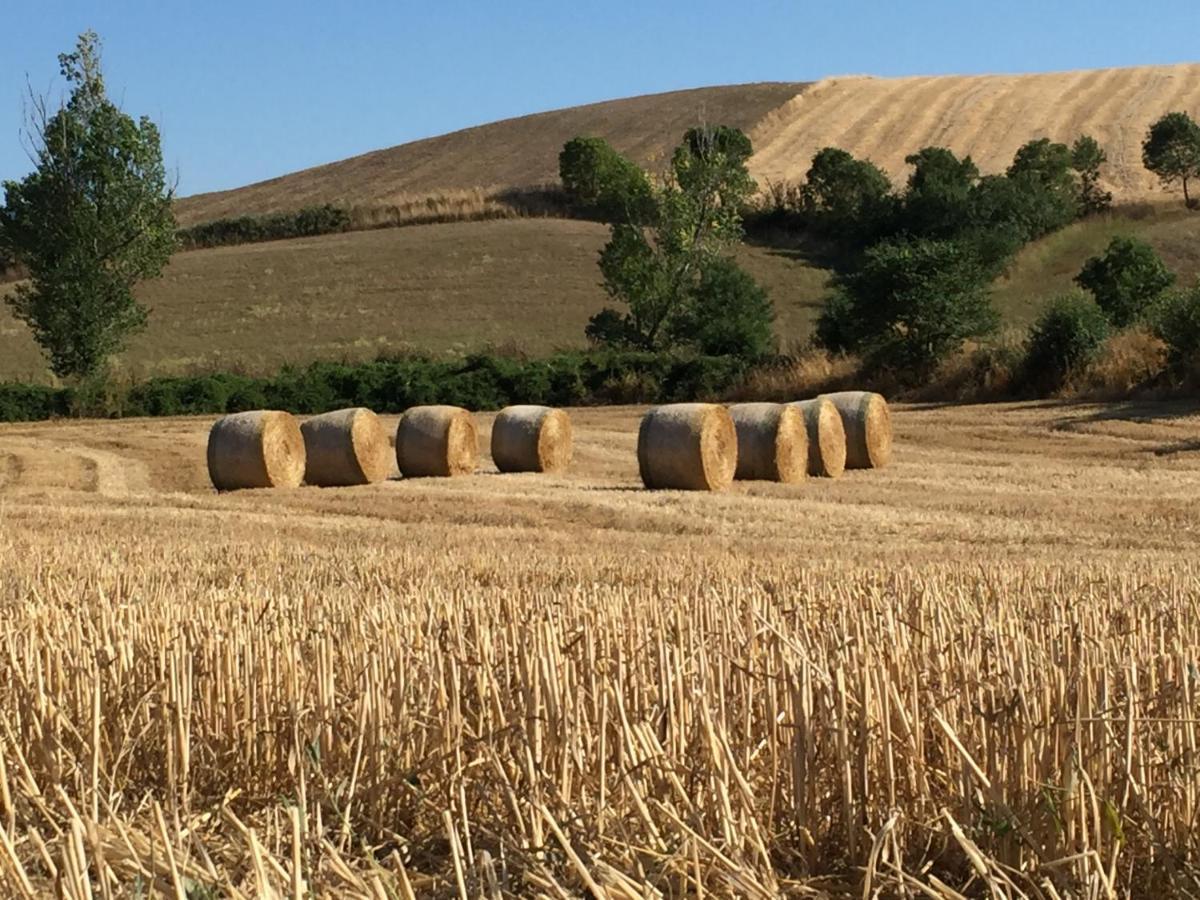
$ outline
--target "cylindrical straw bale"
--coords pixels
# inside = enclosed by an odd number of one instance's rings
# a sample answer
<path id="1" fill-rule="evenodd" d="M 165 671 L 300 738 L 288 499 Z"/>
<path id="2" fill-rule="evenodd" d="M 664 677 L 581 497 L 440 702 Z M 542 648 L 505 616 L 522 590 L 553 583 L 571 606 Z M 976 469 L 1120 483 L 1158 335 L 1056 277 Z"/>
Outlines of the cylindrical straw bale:
<path id="1" fill-rule="evenodd" d="M 207 448 L 208 471 L 213 485 L 220 491 L 248 488 L 281 487 L 296 487 L 301 483 L 305 468 L 305 443 L 296 419 L 288 412 L 259 410 L 230 414 L 219 419 L 210 430 Z"/>
<path id="2" fill-rule="evenodd" d="M 844 471 L 846 458 L 846 441 L 844 428 L 841 417 L 833 403 L 822 397 L 796 402 L 791 405 L 799 409 L 804 415 L 808 436 L 808 471 L 809 475 L 835 478 L 840 477 Z"/>
<path id="3" fill-rule="evenodd" d="M 310 418 L 301 425 L 306 453 L 305 481 L 310 485 L 329 486 L 363 485 L 384 480 L 391 472 L 392 454 L 386 431 L 376 415 L 367 408 L 348 408 L 327 413 Z"/>
<path id="4" fill-rule="evenodd" d="M 683 403 L 656 407 L 648 411 L 642 419 L 638 437 L 638 459 L 641 478 L 647 488 L 715 491 L 727 488 L 732 481 L 737 464 L 737 434 L 728 411 L 720 405 L 701 403 Z"/>
<path id="5" fill-rule="evenodd" d="M 862 391 L 849 391 L 826 394 L 822 396 L 834 404 L 841 416 L 846 436 L 847 445 L 846 468 L 856 469 L 884 467 L 890 461 L 892 452 L 892 431 L 889 408 L 885 398 L 877 393 Z"/>
<path id="6" fill-rule="evenodd" d="M 436 405 L 409 408 L 402 416 L 396 434 L 395 446 L 397 465 L 404 477 L 440 477 L 470 474 L 475 471 L 478 457 L 477 432 L 473 417 L 467 410 L 453 406 Z"/>
<path id="7" fill-rule="evenodd" d="M 808 466 L 808 438 L 804 417 L 800 410 L 786 404 L 768 403 L 744 403 L 731 406 L 729 412 L 735 426 L 737 439 L 737 463 L 735 478 L 787 482 L 796 482 L 805 479 Z"/>
<path id="8" fill-rule="evenodd" d="M 500 472 L 536 472 L 553 473 L 565 470 L 571 461 L 573 450 L 572 426 L 568 414 L 562 410 L 537 405 L 515 405 L 503 409 L 494 420 L 491 436 L 491 456 Z"/>

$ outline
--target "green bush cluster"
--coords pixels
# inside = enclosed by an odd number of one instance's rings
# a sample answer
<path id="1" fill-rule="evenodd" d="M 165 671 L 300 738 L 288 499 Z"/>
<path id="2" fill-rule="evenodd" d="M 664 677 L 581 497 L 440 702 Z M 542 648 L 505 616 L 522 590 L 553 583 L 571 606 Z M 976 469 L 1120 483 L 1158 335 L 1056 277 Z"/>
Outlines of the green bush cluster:
<path id="1" fill-rule="evenodd" d="M 285 368 L 272 377 L 256 378 L 226 373 L 156 378 L 137 384 L 110 401 L 110 408 L 85 410 L 88 414 L 118 416 L 159 416 L 217 414 L 262 408 L 284 409 L 299 414 L 313 414 L 351 406 L 364 406 L 382 413 L 399 413 L 414 405 L 451 404 L 475 410 L 495 409 L 515 403 L 536 403 L 560 406 L 611 403 L 670 402 L 717 397 L 745 375 L 749 364 L 731 356 L 683 356 L 644 352 L 562 353 L 539 360 L 480 354 L 454 361 L 405 356 L 357 364 L 315 363 L 305 367 Z M 0 421 L 30 421 L 66 415 L 81 408 L 75 390 L 17 384 L 0 384 Z"/>
<path id="2" fill-rule="evenodd" d="M 1136 238 L 1119 236 L 1112 239 L 1103 254 L 1088 259 L 1074 280 L 1080 287 L 1092 293 L 1097 303 L 1115 327 L 1124 328 L 1135 323 L 1149 311 L 1157 300 L 1175 282 L 1175 276 L 1149 244 Z"/>
<path id="3" fill-rule="evenodd" d="M 1110 332 L 1110 324 L 1105 312 L 1095 300 L 1080 291 L 1061 296 L 1051 301 L 1032 327 L 1026 346 L 1024 365 L 1024 381 L 1038 391 L 1051 391 L 1060 388 L 1070 373 L 1094 360 Z"/>
<path id="4" fill-rule="evenodd" d="M 261 216 L 246 216 L 216 220 L 179 230 L 177 237 L 184 249 L 197 249 L 320 235 L 345 231 L 351 227 L 350 213 L 343 209 L 327 204 L 308 207 L 292 212 L 285 212 Z"/>
<path id="5" fill-rule="evenodd" d="M 71 391 L 64 389 L 18 383 L 0 383 L 0 422 L 37 421 L 67 415 L 71 409 Z"/>
<path id="6" fill-rule="evenodd" d="M 1200 280 L 1189 288 L 1170 292 L 1161 299 L 1151 316 L 1151 327 L 1155 334 L 1167 345 L 1169 366 L 1175 375 L 1185 377 L 1200 374 Z"/>
<path id="7" fill-rule="evenodd" d="M 804 188 L 796 194 L 779 194 L 787 203 L 796 198 L 795 223 L 828 242 L 837 276 L 816 329 L 816 341 L 828 350 L 862 353 L 869 369 L 888 369 L 904 382 L 915 383 L 926 378 L 967 339 L 981 337 L 994 328 L 997 320 L 986 289 L 1022 245 L 1062 227 L 1082 215 L 1103 209 L 1109 201 L 1096 182 L 1105 154 L 1085 135 L 1073 147 L 1039 138 L 1020 147 L 1005 174 L 982 176 L 970 157 L 960 158 L 944 147 L 926 147 L 905 158 L 912 169 L 904 189 L 895 191 L 882 170 L 841 150 L 826 147 L 815 155 Z"/>

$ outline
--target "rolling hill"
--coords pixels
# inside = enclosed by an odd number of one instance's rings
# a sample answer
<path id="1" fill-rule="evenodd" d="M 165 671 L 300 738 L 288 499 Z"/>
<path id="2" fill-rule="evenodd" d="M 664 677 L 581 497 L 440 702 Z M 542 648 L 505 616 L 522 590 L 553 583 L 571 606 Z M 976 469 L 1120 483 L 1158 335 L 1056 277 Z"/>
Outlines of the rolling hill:
<path id="1" fill-rule="evenodd" d="M 221 217 L 292 209 L 315 203 L 388 204 L 403 198 L 478 187 L 517 188 L 544 184 L 557 178 L 557 155 L 564 142 L 577 134 L 601 135 L 639 164 L 652 169 L 661 164 L 684 131 L 699 120 L 739 126 L 751 136 L 756 150 L 750 170 L 761 181 L 801 181 L 815 151 L 829 144 L 873 160 L 899 182 L 905 177 L 904 156 L 928 144 L 940 145 L 973 157 L 984 173 L 1003 171 L 1021 143 L 1041 135 L 1067 143 L 1083 132 L 1096 136 L 1110 157 L 1104 176 L 1120 202 L 1162 197 L 1157 181 L 1141 166 L 1140 143 L 1150 122 L 1165 112 L 1181 109 L 1200 115 L 1200 63 L 1037 74 L 887 78 L 860 76 L 828 78 L 814 83 L 772 83 L 695 89 L 594 104 L 507 120 L 370 153 L 233 190 L 188 197 L 178 202 L 178 216 L 185 225 Z"/>
<path id="2" fill-rule="evenodd" d="M 770 83 L 685 90 L 594 104 L 516 118 L 377 151 L 229 191 L 202 194 L 179 201 L 176 214 L 184 225 L 232 215 L 256 214 L 293 209 L 316 203 L 361 204 L 388 204 L 417 195 L 479 187 L 501 188 L 528 187 L 558 180 L 558 154 L 565 142 L 580 134 L 601 135 L 642 166 L 653 169 L 670 154 L 683 132 L 701 120 L 732 125 L 749 132 L 772 111 L 796 96 L 805 85 L 797 83 Z"/>
<path id="3" fill-rule="evenodd" d="M 1140 142 L 1148 122 L 1164 111 L 1183 108 L 1200 114 L 1200 64 L 1038 75 L 885 79 L 861 77 L 700 89 L 622 100 L 523 117 L 381 151 L 230 191 L 182 199 L 177 208 L 183 223 L 331 202 L 367 204 L 484 185 L 522 187 L 553 180 L 561 143 L 578 133 L 602 134 L 642 165 L 661 164 L 682 132 L 699 120 L 730 122 L 750 132 L 758 149 L 751 168 L 760 179 L 800 179 L 815 148 L 832 143 L 873 159 L 901 179 L 906 152 L 934 142 L 974 156 L 984 171 L 1001 171 L 1019 143 L 1040 134 L 1067 141 L 1083 130 L 1103 141 L 1111 160 L 1107 178 L 1126 210 L 1072 226 L 1024 249 L 994 291 L 997 306 L 1010 326 L 1025 326 L 1047 298 L 1068 288 L 1083 259 L 1101 250 L 1113 234 L 1136 234 L 1150 241 L 1185 282 L 1200 274 L 1200 215 L 1186 213 L 1177 202 L 1128 205 L 1163 195 L 1140 164 Z M 152 311 L 149 328 L 135 339 L 120 365 L 135 376 L 218 368 L 259 372 L 316 359 L 361 358 L 406 348 L 460 354 L 492 344 L 537 353 L 583 345 L 583 325 L 606 301 L 595 262 L 607 229 L 594 223 L 546 217 L 374 230 L 179 253 L 161 278 L 139 289 Z M 827 274 L 784 246 L 747 246 L 740 259 L 770 291 L 778 313 L 777 336 L 785 348 L 806 340 L 821 303 Z M 49 374 L 25 326 L 0 307 L 0 377 L 45 381 Z"/>

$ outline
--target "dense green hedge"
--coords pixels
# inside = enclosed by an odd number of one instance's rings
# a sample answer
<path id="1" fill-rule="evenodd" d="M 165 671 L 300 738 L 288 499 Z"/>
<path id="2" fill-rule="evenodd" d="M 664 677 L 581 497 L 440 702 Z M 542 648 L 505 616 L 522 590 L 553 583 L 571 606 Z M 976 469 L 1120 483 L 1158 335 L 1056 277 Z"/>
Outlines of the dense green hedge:
<path id="1" fill-rule="evenodd" d="M 225 373 L 152 379 L 107 397 L 104 408 L 89 408 L 73 390 L 16 384 L 0 384 L 0 421 L 38 420 L 75 412 L 109 416 L 157 416 L 223 413 L 262 408 L 282 409 L 306 415 L 350 406 L 365 406 L 381 413 L 397 413 L 415 405 L 445 403 L 476 410 L 495 409 L 518 402 L 564 405 L 664 402 L 715 398 L 746 374 L 748 362 L 731 357 L 681 357 L 663 354 L 609 352 L 564 354 L 534 361 L 480 354 L 457 361 L 404 357 L 357 364 L 317 363 L 301 368 L 287 368 L 270 378 L 255 378 Z"/>
<path id="2" fill-rule="evenodd" d="M 297 211 L 258 216 L 248 216 L 216 220 L 180 230 L 178 235 L 181 244 L 186 250 L 328 234 L 349 230 L 351 223 L 350 214 L 345 210 L 328 204 L 303 208 Z"/>
<path id="3" fill-rule="evenodd" d="M 35 385 L 16 383 L 0 383 L 0 421 L 9 422 L 42 420 L 68 414 L 71 408 L 71 394 L 67 390 Z"/>

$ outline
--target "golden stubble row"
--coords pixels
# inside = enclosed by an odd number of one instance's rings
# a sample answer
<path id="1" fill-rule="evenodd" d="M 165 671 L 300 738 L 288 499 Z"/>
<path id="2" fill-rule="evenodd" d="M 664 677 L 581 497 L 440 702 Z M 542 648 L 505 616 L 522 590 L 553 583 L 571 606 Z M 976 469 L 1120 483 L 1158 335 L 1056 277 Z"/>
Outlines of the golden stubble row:
<path id="1" fill-rule="evenodd" d="M 1198 805 L 1195 647 L 1200 645 L 1197 566 L 1001 564 L 893 569 L 752 559 L 719 553 L 634 557 L 551 543 L 524 557 L 504 540 L 439 535 L 440 546 L 368 545 L 350 536 L 303 544 L 292 536 L 239 529 L 198 542 L 192 529 L 130 530 L 125 535 L 62 544 L 5 533 L 0 595 L 0 758 L 0 869 L 11 891 L 57 889 L 66 896 L 132 896 L 133 884 L 214 885 L 229 895 L 383 895 L 446 895 L 771 896 L 815 887 L 973 893 L 986 883 L 1014 897 L 1176 892 L 1194 876 Z"/>

